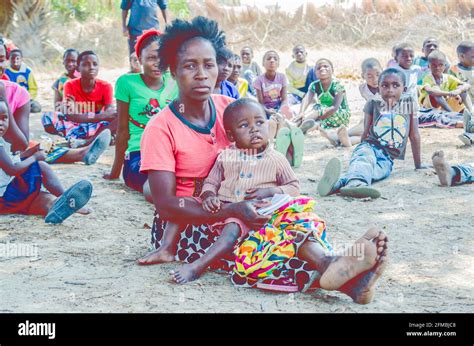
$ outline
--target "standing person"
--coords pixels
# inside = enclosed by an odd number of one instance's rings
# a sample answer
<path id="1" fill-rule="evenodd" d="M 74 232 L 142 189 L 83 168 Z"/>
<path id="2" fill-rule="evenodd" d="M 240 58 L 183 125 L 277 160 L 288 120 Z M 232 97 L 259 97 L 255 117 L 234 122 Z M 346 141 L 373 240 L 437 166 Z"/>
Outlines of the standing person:
<path id="1" fill-rule="evenodd" d="M 162 72 L 159 68 L 159 60 L 158 53 L 160 32 L 152 28 L 137 39 L 136 50 L 136 55 L 143 69 L 143 73 L 127 74 L 123 75 L 117 80 L 115 90 L 115 97 L 117 101 L 118 125 L 114 162 L 110 173 L 104 175 L 104 179 L 118 179 L 123 166 L 123 178 L 126 185 L 131 188 L 144 194 L 148 202 L 153 202 L 148 183 L 148 176 L 139 172 L 141 159 L 140 148 L 140 142 L 147 123 L 176 97 L 178 92 L 175 82 L 168 71 Z"/>
<path id="2" fill-rule="evenodd" d="M 166 26 L 168 24 L 169 16 L 167 8 L 168 4 L 168 0 L 122 0 L 121 4 L 122 14 L 122 29 L 124 36 L 128 37 L 129 56 L 135 51 L 135 45 L 138 37 L 142 35 L 144 30 L 154 29 L 159 30 L 158 9 L 160 9 Z M 130 16 L 128 22 L 128 23 L 126 22 L 130 11 Z"/>

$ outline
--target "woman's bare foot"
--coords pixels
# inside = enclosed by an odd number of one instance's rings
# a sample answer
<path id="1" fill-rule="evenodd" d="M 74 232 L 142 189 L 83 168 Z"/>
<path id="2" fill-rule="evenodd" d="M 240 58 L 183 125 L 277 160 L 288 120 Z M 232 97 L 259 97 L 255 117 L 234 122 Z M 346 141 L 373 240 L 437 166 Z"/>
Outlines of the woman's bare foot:
<path id="1" fill-rule="evenodd" d="M 451 167 L 447 162 L 445 159 L 443 151 L 437 151 L 433 154 L 432 159 L 433 165 L 437 174 L 438 178 L 440 182 L 441 186 L 451 186 L 452 178 L 453 180 L 453 175 L 451 171 Z"/>
<path id="2" fill-rule="evenodd" d="M 321 277 L 320 282 L 321 288 L 328 290 L 336 290 L 361 273 L 368 270 L 374 266 L 384 250 L 384 246 L 387 240 L 385 234 L 376 228 L 371 228 L 359 239 L 353 245 L 348 255 L 335 257 Z"/>
<path id="3" fill-rule="evenodd" d="M 162 247 L 161 248 L 153 251 L 149 253 L 145 256 L 141 258 L 137 261 L 139 265 L 151 265 L 156 264 L 167 263 L 175 261 L 175 257 L 173 253 Z"/>
<path id="4" fill-rule="evenodd" d="M 186 264 L 180 267 L 178 270 L 174 271 L 170 271 L 170 274 L 175 282 L 179 284 L 184 284 L 195 280 L 199 278 L 202 272 L 201 270 L 191 263 L 192 264 Z"/>
<path id="5" fill-rule="evenodd" d="M 319 127 L 319 131 L 321 135 L 329 141 L 331 145 L 336 146 L 338 145 L 336 138 L 332 138 L 334 137 L 330 135 L 332 134 L 330 133 L 321 127 Z"/>
<path id="6" fill-rule="evenodd" d="M 385 242 L 384 250 L 382 252 L 374 267 L 367 271 L 360 274 L 341 287 L 339 291 L 346 294 L 352 298 L 355 303 L 362 304 L 367 304 L 372 301 L 375 291 L 375 285 L 378 280 L 386 269 L 388 262 L 388 255 L 387 242 Z"/>
<path id="7" fill-rule="evenodd" d="M 351 147 L 352 145 L 351 140 L 348 133 L 346 126 L 342 125 L 337 130 L 337 136 L 342 146 L 347 147 Z"/>

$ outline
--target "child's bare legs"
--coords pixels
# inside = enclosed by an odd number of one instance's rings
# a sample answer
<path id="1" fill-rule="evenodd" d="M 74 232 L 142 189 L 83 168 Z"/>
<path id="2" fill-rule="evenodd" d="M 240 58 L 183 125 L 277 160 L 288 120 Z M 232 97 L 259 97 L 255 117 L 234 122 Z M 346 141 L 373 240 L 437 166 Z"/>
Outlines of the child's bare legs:
<path id="1" fill-rule="evenodd" d="M 143 257 L 138 260 L 138 264 L 143 265 L 148 265 L 172 262 L 175 260 L 175 256 L 177 249 L 177 245 L 183 226 L 168 221 L 163 232 L 163 238 L 162 243 L 160 248 L 149 253 L 144 257 Z"/>
<path id="2" fill-rule="evenodd" d="M 87 152 L 92 144 L 93 143 L 89 143 L 89 145 L 87 146 L 75 149 L 69 149 L 69 151 L 61 157 L 56 160 L 55 163 L 62 163 L 66 164 L 78 162 L 82 162 Z"/>
<path id="3" fill-rule="evenodd" d="M 338 290 L 352 297 L 357 303 L 366 304 L 372 299 L 375 283 L 382 273 L 385 268 L 385 264 L 387 256 L 387 238 L 385 234 L 374 228 L 371 228 L 356 242 L 351 250 L 353 252 L 348 256 L 328 256 L 320 245 L 314 242 L 307 241 L 299 248 L 298 257 L 306 261 L 317 270 L 321 273 L 319 284 L 321 288 L 328 290 Z M 361 254 L 357 257 L 353 254 Z"/>
<path id="4" fill-rule="evenodd" d="M 55 197 L 60 197 L 65 191 L 65 190 L 61 183 L 59 179 L 49 164 L 43 161 L 39 161 L 38 163 L 41 169 L 42 179 L 43 186 Z M 89 214 L 91 211 L 88 207 L 83 207 L 76 212 L 85 215 Z M 46 212 L 48 211 L 51 206 L 49 206 Z M 42 214 L 34 214 L 37 215 L 44 215 Z M 54 197 L 53 200 L 54 202 Z"/>
<path id="5" fill-rule="evenodd" d="M 323 128 L 324 127 L 319 126 L 319 131 L 322 137 L 327 138 L 331 145 L 336 146 L 340 143 L 338 141 L 338 136 L 336 132 L 334 131 L 328 131 Z"/>
<path id="6" fill-rule="evenodd" d="M 453 178 L 456 174 L 455 170 L 449 164 L 445 159 L 443 151 L 437 151 L 433 154 L 432 159 L 433 165 L 437 174 L 438 178 L 440 182 L 441 186 L 451 186 Z"/>
<path id="7" fill-rule="evenodd" d="M 170 272 L 175 282 L 179 284 L 183 284 L 195 280 L 200 277 L 203 272 L 215 261 L 221 258 L 232 250 L 238 239 L 240 234 L 240 226 L 235 223 L 229 223 L 223 228 L 222 233 L 215 243 L 211 245 L 208 251 L 200 258 L 194 262 L 181 266 L 178 270 Z"/>
<path id="8" fill-rule="evenodd" d="M 50 193 L 42 191 L 41 190 L 36 198 L 37 199 L 34 199 L 27 212 L 28 215 L 35 215 L 46 216 L 49 210 L 53 204 L 56 198 Z"/>

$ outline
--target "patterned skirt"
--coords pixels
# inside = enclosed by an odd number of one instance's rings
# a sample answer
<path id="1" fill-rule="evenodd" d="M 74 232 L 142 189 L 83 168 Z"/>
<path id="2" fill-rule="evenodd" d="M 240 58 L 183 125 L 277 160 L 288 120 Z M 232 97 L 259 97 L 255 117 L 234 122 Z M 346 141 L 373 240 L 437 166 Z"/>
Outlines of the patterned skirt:
<path id="1" fill-rule="evenodd" d="M 317 272 L 305 261 L 297 257 L 299 247 L 306 241 L 313 241 L 321 245 L 323 249 L 331 251 L 332 249 L 326 238 L 325 222 L 311 211 L 315 201 L 310 198 L 302 197 L 294 200 L 283 206 L 274 213 L 270 222 L 257 232 L 251 232 L 226 255 L 211 265 L 210 269 L 228 273 L 234 285 L 242 287 L 256 287 L 258 282 L 273 280 L 281 280 L 295 284 L 299 292 Z M 176 254 L 175 260 L 191 263 L 202 257 L 219 236 L 218 232 L 212 228 L 210 224 L 201 225 L 187 225 L 181 233 Z M 156 249 L 160 248 L 166 223 L 159 215 L 155 214 L 152 230 L 152 244 Z M 260 275 L 248 275 L 240 270 L 245 262 L 247 267 L 254 265 L 254 268 L 260 266 L 254 264 L 264 252 L 268 255 L 266 265 L 260 268 Z M 276 239 L 267 230 L 271 230 L 274 234 L 284 231 L 280 238 L 288 241 L 269 250 L 268 242 Z M 241 254 L 253 252 L 253 258 L 249 262 Z M 260 236 L 259 246 L 250 245 Z"/>

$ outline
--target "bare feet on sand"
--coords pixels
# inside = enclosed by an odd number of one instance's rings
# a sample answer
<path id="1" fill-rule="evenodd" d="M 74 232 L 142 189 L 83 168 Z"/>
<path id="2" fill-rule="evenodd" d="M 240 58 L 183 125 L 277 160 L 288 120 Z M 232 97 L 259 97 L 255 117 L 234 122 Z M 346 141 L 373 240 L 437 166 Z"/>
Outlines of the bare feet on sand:
<path id="1" fill-rule="evenodd" d="M 443 151 L 437 151 L 433 154 L 432 159 L 433 165 L 435 169 L 437 175 L 440 182 L 441 186 L 451 186 L 451 184 L 453 177 L 451 170 L 451 166 L 449 165 L 445 159 Z"/>
<path id="2" fill-rule="evenodd" d="M 165 263 L 173 262 L 175 261 L 175 257 L 173 253 L 162 247 L 149 253 L 143 257 L 139 259 L 138 259 L 137 263 L 140 265 L 149 265 Z"/>
<path id="3" fill-rule="evenodd" d="M 375 265 L 369 270 L 360 274 L 342 286 L 339 290 L 352 298 L 355 303 L 362 304 L 367 304 L 371 302 L 374 296 L 376 283 L 386 269 L 388 262 L 388 256 L 387 239 L 379 241 L 378 245 L 384 249 L 379 254 Z"/>
<path id="4" fill-rule="evenodd" d="M 334 138 L 330 135 L 332 134 L 328 132 L 320 126 L 319 129 L 320 134 L 329 141 L 331 145 L 336 146 L 338 145 L 336 138 Z"/>
<path id="5" fill-rule="evenodd" d="M 342 146 L 347 147 L 351 147 L 352 145 L 351 140 L 348 133 L 346 126 L 342 125 L 337 130 L 337 136 Z"/>
<path id="6" fill-rule="evenodd" d="M 329 265 L 325 272 L 321 275 L 320 284 L 321 288 L 328 290 L 336 290 L 355 277 L 364 272 L 374 267 L 379 259 L 383 251 L 387 241 L 387 236 L 376 228 L 371 228 L 358 240 L 354 244 L 347 255 L 341 256 L 336 256 Z"/>
<path id="7" fill-rule="evenodd" d="M 199 278 L 202 272 L 202 271 L 191 263 L 192 264 L 186 264 L 180 267 L 178 270 L 174 271 L 170 271 L 170 274 L 175 282 L 179 284 L 184 284 L 195 280 Z"/>

